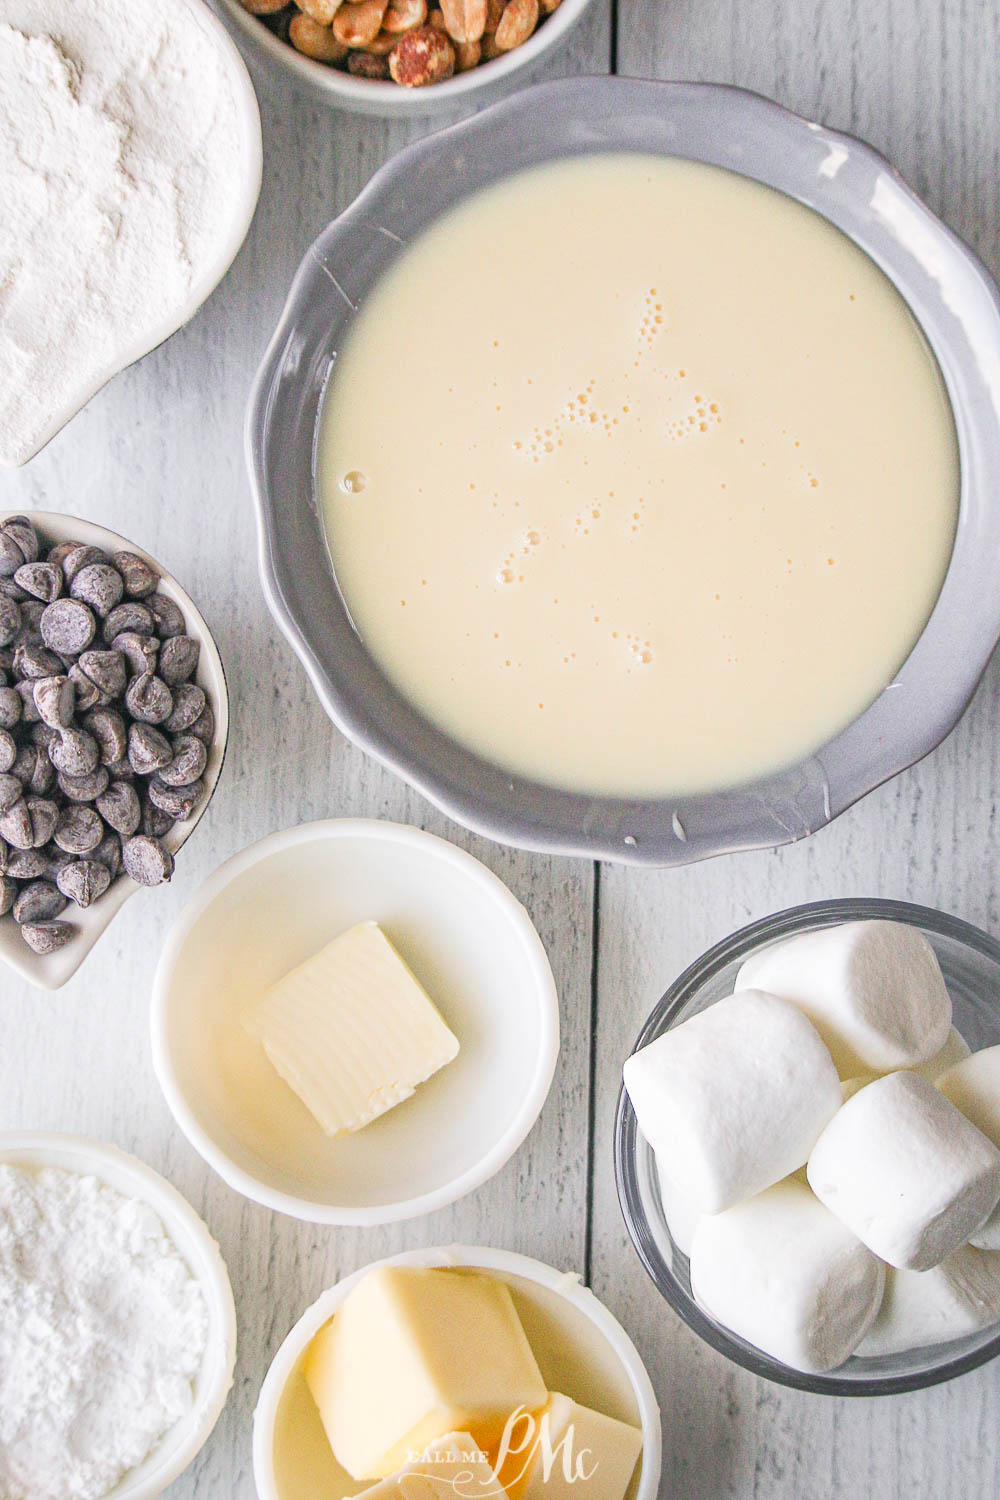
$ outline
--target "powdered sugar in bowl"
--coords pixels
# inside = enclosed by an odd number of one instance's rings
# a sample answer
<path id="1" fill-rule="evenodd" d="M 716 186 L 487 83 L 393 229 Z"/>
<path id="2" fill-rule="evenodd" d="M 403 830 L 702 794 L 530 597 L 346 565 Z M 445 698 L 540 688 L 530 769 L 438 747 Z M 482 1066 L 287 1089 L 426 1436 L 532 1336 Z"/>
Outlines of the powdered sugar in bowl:
<path id="1" fill-rule="evenodd" d="M 8 1378 L 19 1387 L 3 1399 L 0 1420 L 0 1495 L 6 1500 L 153 1500 L 189 1465 L 212 1431 L 231 1387 L 236 1351 L 235 1310 L 228 1275 L 215 1242 L 195 1212 L 167 1181 L 135 1158 L 108 1145 L 57 1133 L 0 1134 L 0 1391 Z M 44 1412 L 32 1409 L 30 1382 L 17 1380 L 17 1323 L 29 1299 L 36 1303 L 54 1361 L 60 1340 L 67 1348 L 59 1380 L 43 1377 Z M 74 1387 L 73 1365 L 87 1370 L 86 1442 L 58 1445 L 58 1424 L 69 1423 L 81 1391 Z M 146 1413 L 127 1383 L 130 1369 L 148 1375 L 147 1361 L 158 1377 Z M 119 1258 L 114 1299 L 107 1300 L 107 1275 L 93 1275 L 91 1248 L 100 1246 L 102 1270 Z M 7 1278 L 1 1272 L 12 1242 L 17 1251 Z M 141 1352 L 130 1346 L 139 1329 L 147 1343 Z M 91 1224 L 92 1247 L 83 1243 L 82 1223 Z M 130 1466 L 122 1473 L 129 1441 L 132 1445 Z M 114 1412 L 116 1389 L 121 1398 L 122 1412 Z M 71 1249 L 58 1249 L 62 1233 Z"/>

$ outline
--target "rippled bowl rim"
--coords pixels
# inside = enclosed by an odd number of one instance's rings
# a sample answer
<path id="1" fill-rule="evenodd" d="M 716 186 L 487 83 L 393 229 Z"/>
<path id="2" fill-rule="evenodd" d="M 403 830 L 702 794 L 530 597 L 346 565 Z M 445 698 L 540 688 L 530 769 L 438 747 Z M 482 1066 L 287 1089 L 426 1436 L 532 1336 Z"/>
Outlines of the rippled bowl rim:
<path id="1" fill-rule="evenodd" d="M 543 84 L 408 147 L 378 171 L 355 203 L 322 232 L 303 260 L 251 393 L 246 426 L 247 461 L 258 514 L 261 580 L 270 610 L 302 662 L 327 713 L 348 737 L 400 775 L 451 817 L 487 837 L 528 849 L 658 865 L 676 865 L 728 851 L 777 846 L 814 831 L 939 744 L 964 712 L 1000 636 L 1000 599 L 991 570 L 1000 542 L 995 476 L 1000 466 L 1000 294 L 982 264 L 923 204 L 871 146 L 807 121 L 758 95 L 717 84 L 658 83 L 602 77 Z M 388 681 L 364 649 L 337 588 L 315 495 L 313 440 L 329 364 L 357 306 L 409 238 L 450 205 L 505 173 L 506 162 L 522 166 L 599 150 L 648 150 L 708 161 L 765 181 L 825 215 L 868 253 L 898 287 L 934 350 L 951 400 L 961 456 L 961 502 L 953 556 L 931 619 L 895 678 L 865 712 L 810 759 L 747 787 L 702 795 L 640 800 L 572 794 L 512 775 L 460 745 L 423 718 Z"/>
<path id="2" fill-rule="evenodd" d="M 727 1335 L 726 1330 L 707 1317 L 679 1283 L 656 1245 L 641 1203 L 636 1170 L 637 1122 L 627 1092 L 620 1086 L 614 1129 L 615 1174 L 620 1206 L 630 1238 L 651 1281 L 686 1324 L 715 1350 L 758 1376 L 808 1392 L 841 1396 L 881 1396 L 928 1388 L 986 1364 L 1000 1353 L 1000 1323 L 993 1338 L 972 1352 L 943 1360 L 931 1369 L 909 1374 L 873 1376 L 869 1379 L 846 1380 L 835 1372 L 816 1375 L 800 1372 Z M 852 898 L 815 902 L 786 909 L 749 924 L 706 951 L 675 980 L 647 1018 L 631 1051 L 635 1052 L 669 1028 L 701 988 L 731 963 L 743 960 L 762 945 L 817 926 L 855 920 L 889 920 L 919 926 L 974 951 L 1000 966 L 1000 943 L 971 924 L 940 911 L 905 902 L 878 898 Z"/>

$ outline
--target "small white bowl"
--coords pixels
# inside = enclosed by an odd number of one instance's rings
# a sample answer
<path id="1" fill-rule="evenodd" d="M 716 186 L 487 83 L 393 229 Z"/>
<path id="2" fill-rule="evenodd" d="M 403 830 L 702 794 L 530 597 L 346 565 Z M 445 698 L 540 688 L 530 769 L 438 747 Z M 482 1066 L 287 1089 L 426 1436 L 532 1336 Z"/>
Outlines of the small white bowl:
<path id="1" fill-rule="evenodd" d="M 218 54 L 219 65 L 228 75 L 236 108 L 242 142 L 241 159 L 238 164 L 240 197 L 227 233 L 192 284 L 184 301 L 150 332 L 122 347 L 92 381 L 76 390 L 63 407 L 54 412 L 33 448 L 20 462 L 29 462 L 93 397 L 112 378 L 165 341 L 190 320 L 223 279 L 246 238 L 259 198 L 262 179 L 262 137 L 260 115 L 255 92 L 242 56 L 223 25 L 200 0 L 178 0 L 190 13 L 193 21 L 207 33 Z"/>
<path id="2" fill-rule="evenodd" d="M 232 1386 L 236 1355 L 236 1314 L 229 1277 L 216 1242 L 192 1207 L 168 1181 L 135 1157 L 112 1146 L 68 1134 L 35 1132 L 0 1134 L 0 1163 L 34 1168 L 53 1167 L 95 1177 L 122 1194 L 148 1204 L 158 1215 L 168 1236 L 200 1284 L 209 1318 L 205 1356 L 195 1383 L 192 1409 L 161 1440 L 140 1465 L 128 1472 L 108 1494 L 105 1500 L 154 1500 L 190 1465 L 213 1431 Z"/>
<path id="3" fill-rule="evenodd" d="M 191 818 L 173 826 L 163 841 L 175 855 L 193 832 L 207 808 L 221 774 L 229 731 L 229 710 L 227 686 L 221 657 L 206 621 L 182 586 L 150 555 L 129 540 L 105 528 L 66 514 L 40 511 L 0 512 L 0 523 L 15 514 L 26 514 L 47 546 L 71 540 L 100 548 L 109 554 L 124 549 L 144 559 L 159 576 L 158 590 L 176 603 L 184 615 L 186 632 L 200 641 L 200 655 L 194 681 L 203 688 L 215 718 L 215 731 L 203 776 L 206 792 Z M 50 954 L 36 955 L 20 936 L 11 916 L 0 918 L 0 958 L 30 983 L 51 991 L 63 986 L 74 974 L 125 902 L 143 887 L 121 873 L 104 896 L 85 909 L 72 906 L 63 915 L 79 929 L 66 945 Z"/>
<path id="4" fill-rule="evenodd" d="M 620 1324 L 574 1273 L 562 1272 L 536 1260 L 501 1249 L 455 1246 L 409 1251 L 372 1264 L 430 1267 L 469 1267 L 487 1271 L 509 1285 L 546 1385 L 594 1409 L 642 1428 L 643 1454 L 626 1500 L 657 1500 L 661 1466 L 661 1418 L 651 1382 L 637 1350 Z M 346 1475 L 333 1458 L 302 1373 L 303 1357 L 314 1336 L 336 1311 L 354 1285 L 373 1267 L 367 1265 L 326 1291 L 301 1317 L 280 1347 L 264 1380 L 254 1417 L 253 1466 L 258 1500 L 312 1500 L 321 1493 L 328 1500 L 356 1494 L 360 1486 Z M 298 1480 L 282 1468 L 280 1431 L 293 1427 L 297 1444 Z M 314 1476 L 310 1485 L 303 1472 L 308 1467 Z"/>
<path id="5" fill-rule="evenodd" d="M 535 32 L 522 46 L 440 83 L 422 88 L 404 88 L 392 82 L 357 78 L 338 69 L 304 56 L 269 30 L 258 17 L 249 12 L 239 0 L 215 0 L 238 29 L 278 68 L 324 94 L 331 104 L 354 113 L 393 118 L 427 116 L 442 113 L 461 105 L 483 106 L 523 80 L 514 76 L 531 70 L 558 48 L 593 0 L 564 0 L 552 15 L 541 19 Z"/>
<path id="6" fill-rule="evenodd" d="M 151 1020 L 154 1068 L 173 1116 L 194 1147 L 231 1187 L 261 1204 L 313 1222 L 370 1227 L 440 1209 L 482 1184 L 502 1167 L 529 1133 L 549 1092 L 558 1050 L 558 998 L 545 950 L 524 909 L 499 879 L 466 852 L 417 829 L 380 821 L 344 820 L 309 824 L 270 836 L 223 864 L 188 904 L 169 935 L 155 975 Z M 438 1005 L 460 1042 L 460 1054 L 401 1104 L 356 1134 L 329 1140 L 241 1025 L 240 1012 L 270 985 L 352 925 L 370 918 L 381 923 Z"/>

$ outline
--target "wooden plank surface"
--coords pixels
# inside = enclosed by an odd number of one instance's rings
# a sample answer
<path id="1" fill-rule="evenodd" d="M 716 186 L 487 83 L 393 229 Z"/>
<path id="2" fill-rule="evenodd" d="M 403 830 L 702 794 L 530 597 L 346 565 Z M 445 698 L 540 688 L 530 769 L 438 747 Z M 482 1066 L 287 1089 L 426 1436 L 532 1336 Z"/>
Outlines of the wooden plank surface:
<path id="1" fill-rule="evenodd" d="M 136 1151 L 185 1191 L 219 1238 L 236 1288 L 242 1338 L 236 1390 L 205 1453 L 169 1493 L 178 1500 L 251 1500 L 250 1418 L 264 1369 L 291 1322 L 325 1284 L 376 1255 L 405 1246 L 461 1239 L 509 1246 L 591 1274 L 596 1288 L 623 1320 L 648 1360 L 664 1409 L 664 1500 L 731 1497 L 983 1500 L 1000 1492 L 996 1415 L 1000 1369 L 982 1371 L 929 1393 L 876 1402 L 828 1401 L 784 1391 L 735 1370 L 685 1332 L 654 1293 L 627 1242 L 613 1188 L 610 1131 L 622 1059 L 653 1001 L 688 960 L 734 927 L 771 909 L 820 896 L 884 893 L 939 905 L 996 930 L 1000 925 L 994 832 L 1000 744 L 994 708 L 1000 676 L 992 670 L 961 728 L 935 755 L 804 844 L 778 853 L 734 857 L 676 873 L 601 868 L 597 935 L 593 925 L 595 875 L 590 865 L 506 851 L 462 832 L 349 745 L 330 727 L 261 601 L 240 433 L 247 386 L 302 251 L 390 154 L 426 128 L 347 117 L 254 67 L 266 126 L 263 199 L 248 242 L 227 281 L 185 331 L 111 384 L 27 470 L 0 474 L 0 507 L 50 507 L 97 519 L 142 543 L 182 578 L 215 627 L 230 676 L 235 711 L 230 756 L 219 791 L 169 890 L 134 899 L 71 985 L 47 997 L 3 975 L 0 1038 L 0 1128 L 52 1128 L 87 1133 Z M 498 1178 L 458 1206 L 412 1224 L 367 1234 L 301 1225 L 243 1202 L 214 1177 L 174 1128 L 151 1075 L 146 1020 L 150 978 L 166 930 L 186 900 L 222 859 L 267 832 L 310 818 L 341 814 L 397 818 L 441 832 L 485 859 L 529 906 L 552 958 L 563 1001 L 563 1049 L 553 1094 L 529 1142 Z M 617 69 L 636 76 L 707 78 L 755 87 L 814 118 L 861 133 L 886 152 L 939 212 L 1000 271 L 1000 23 L 991 0 L 618 0 L 614 25 L 601 2 L 544 76 Z M 599 1016 L 593 1081 L 589 1032 L 594 935 Z M 595 1152 L 587 1161 L 592 1091 Z"/>
<path id="2" fill-rule="evenodd" d="M 861 1494 L 883 1500 L 985 1500 L 1000 1493 L 1000 1447 L 995 1416 L 1000 1398 L 1000 1366 L 995 1364 L 936 1390 L 876 1401 L 820 1398 L 778 1388 L 735 1368 L 690 1335 L 658 1297 L 628 1246 L 613 1184 L 611 1131 L 623 1057 L 652 1005 L 673 978 L 707 947 L 749 920 L 801 901 L 847 895 L 888 895 L 941 907 L 996 932 L 1000 926 L 1000 880 L 996 864 L 996 793 L 1000 760 L 997 702 L 1000 673 L 995 662 L 960 728 L 936 753 L 805 842 L 779 852 L 734 856 L 677 872 L 640 872 L 602 866 L 599 893 L 598 1013 L 592 1283 L 634 1335 L 652 1371 L 664 1411 L 665 1463 L 662 1495 L 677 1500 L 765 1497 L 769 1500 L 825 1500 Z M 620 0 L 617 31 L 617 69 L 624 74 L 726 81 L 756 89 L 825 124 L 859 133 L 885 152 L 917 190 L 1000 273 L 1000 121 L 995 84 L 1000 60 L 1000 21 L 990 0 L 678 0 L 659 5 Z"/>

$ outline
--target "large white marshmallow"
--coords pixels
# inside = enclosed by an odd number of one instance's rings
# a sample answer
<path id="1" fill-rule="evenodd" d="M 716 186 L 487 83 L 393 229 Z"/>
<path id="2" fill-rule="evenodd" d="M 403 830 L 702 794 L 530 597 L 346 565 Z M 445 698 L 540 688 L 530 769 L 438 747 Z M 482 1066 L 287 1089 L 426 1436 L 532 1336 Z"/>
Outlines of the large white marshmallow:
<path id="1" fill-rule="evenodd" d="M 736 989 L 758 988 L 796 1003 L 815 1025 L 832 1054 L 842 1078 L 917 1066 L 929 1060 L 945 1045 L 952 1019 L 952 1006 L 934 950 L 926 938 L 913 926 L 886 921 L 857 921 L 808 932 L 775 944 L 747 960 L 737 974 Z"/>
<path id="2" fill-rule="evenodd" d="M 807 1178 L 814 1192 L 875 1254 L 896 1268 L 927 1271 L 960 1247 L 985 1222 L 1000 1198 L 1000 1152 L 922 1074 L 896 1071 L 867 1085 L 846 1102 L 821 1135 L 808 1161 Z"/>
<path id="3" fill-rule="evenodd" d="M 888 1268 L 883 1302 L 873 1325 L 856 1351 L 861 1358 L 891 1355 L 964 1337 L 994 1324 L 1000 1317 L 1000 1255 L 964 1246 L 930 1271 L 920 1272 Z"/>
<path id="4" fill-rule="evenodd" d="M 922 1074 L 932 1082 L 937 1082 L 940 1076 L 956 1064 L 969 1056 L 971 1049 L 959 1031 L 952 1025 L 944 1045 L 930 1060 L 920 1065 L 913 1070 Z"/>
<path id="5" fill-rule="evenodd" d="M 690 1260 L 691 1284 L 696 1300 L 715 1319 L 764 1352 L 797 1370 L 819 1373 L 842 1364 L 857 1347 L 878 1313 L 884 1282 L 884 1266 L 816 1198 L 799 1178 L 789 1178 L 723 1213 L 701 1218 L 695 1231 Z"/>
<path id="6" fill-rule="evenodd" d="M 680 1193 L 706 1214 L 719 1212 L 773 1184 L 804 1164 L 819 1134 L 841 1104 L 840 1083 L 830 1055 L 813 1026 L 794 1005 L 764 993 L 748 991 L 715 1003 L 632 1055 L 624 1065 L 624 1082 L 641 1130 Z"/>
<path id="7" fill-rule="evenodd" d="M 694 1233 L 702 1214 L 700 1209 L 679 1190 L 663 1167 L 657 1162 L 660 1197 L 665 1220 L 673 1242 L 685 1255 L 690 1256 Z"/>
<path id="8" fill-rule="evenodd" d="M 994 1046 L 969 1055 L 936 1078 L 937 1087 L 993 1144 L 1000 1148 L 1000 1046 Z M 972 1244 L 985 1249 L 1000 1250 L 1000 1204 L 991 1216 L 970 1238 Z"/>

